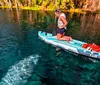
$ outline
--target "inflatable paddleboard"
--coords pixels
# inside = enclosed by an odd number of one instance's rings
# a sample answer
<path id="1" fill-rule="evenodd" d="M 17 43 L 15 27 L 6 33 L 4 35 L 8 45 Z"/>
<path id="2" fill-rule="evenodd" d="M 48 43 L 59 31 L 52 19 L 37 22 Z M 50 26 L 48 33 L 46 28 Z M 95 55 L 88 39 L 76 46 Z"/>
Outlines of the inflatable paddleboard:
<path id="1" fill-rule="evenodd" d="M 83 48 L 82 49 L 83 44 L 84 44 L 86 43 L 78 40 L 73 39 L 73 40 L 69 42 L 62 40 L 56 40 L 58 39 L 51 34 L 52 33 L 48 33 L 40 31 L 39 30 L 38 35 L 41 39 L 47 43 L 60 48 L 66 50 L 79 54 L 94 58 L 96 58 L 100 59 L 100 52 L 97 52 L 93 51 Z"/>

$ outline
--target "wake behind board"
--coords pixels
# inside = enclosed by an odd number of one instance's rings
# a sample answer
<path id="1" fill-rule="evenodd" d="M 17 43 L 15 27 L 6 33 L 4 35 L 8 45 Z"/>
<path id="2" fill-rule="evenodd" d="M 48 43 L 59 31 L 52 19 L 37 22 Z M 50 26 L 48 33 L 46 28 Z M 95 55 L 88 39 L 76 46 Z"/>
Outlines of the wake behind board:
<path id="1" fill-rule="evenodd" d="M 69 51 L 79 54 L 87 56 L 94 58 L 100 59 L 100 52 L 91 51 L 86 49 L 82 48 L 82 45 L 86 43 L 81 41 L 80 41 L 73 39 L 73 40 L 69 42 L 65 41 L 57 40 L 58 39 L 51 34 L 52 33 L 48 33 L 40 31 L 39 30 L 38 35 L 41 39 L 47 43 L 48 43 L 55 46 Z"/>

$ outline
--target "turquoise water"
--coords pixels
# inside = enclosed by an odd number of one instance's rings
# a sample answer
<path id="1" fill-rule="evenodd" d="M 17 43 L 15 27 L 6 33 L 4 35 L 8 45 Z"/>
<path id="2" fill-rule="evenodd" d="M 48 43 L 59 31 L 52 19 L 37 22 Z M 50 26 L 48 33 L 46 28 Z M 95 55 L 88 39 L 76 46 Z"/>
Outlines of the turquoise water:
<path id="1" fill-rule="evenodd" d="M 40 39 L 39 38 L 37 34 L 39 30 L 40 30 L 52 33 L 55 36 L 55 32 L 56 24 L 55 25 L 56 20 L 54 16 L 54 13 L 50 11 L 46 12 L 40 11 L 32 11 L 18 10 L 20 11 L 13 10 L 13 11 L 5 9 L 0 9 L 0 85 L 99 85 L 100 81 L 100 74 L 99 69 L 100 71 L 100 61 L 98 60 L 93 59 L 78 55 L 68 51 L 67 52 L 62 49 L 57 50 L 57 48 L 47 44 Z M 69 35 L 76 39 L 87 42 L 95 43 L 99 45 L 100 45 L 100 34 L 99 30 L 100 24 L 100 14 L 88 14 L 84 15 L 80 14 L 74 14 L 66 13 L 67 18 L 69 22 L 68 27 L 68 31 L 67 29 L 66 35 Z"/>

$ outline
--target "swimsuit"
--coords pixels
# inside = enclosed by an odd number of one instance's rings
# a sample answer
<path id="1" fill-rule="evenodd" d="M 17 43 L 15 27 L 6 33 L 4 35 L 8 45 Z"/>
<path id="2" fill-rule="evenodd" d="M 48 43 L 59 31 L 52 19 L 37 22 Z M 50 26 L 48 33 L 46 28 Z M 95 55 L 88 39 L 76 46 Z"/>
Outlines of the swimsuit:
<path id="1" fill-rule="evenodd" d="M 67 30 L 64 28 L 57 28 L 57 33 L 62 34 Z"/>
<path id="2" fill-rule="evenodd" d="M 66 27 L 62 28 L 58 28 L 60 27 L 64 24 L 62 20 L 60 18 L 62 15 L 66 20 L 66 17 L 64 13 L 61 13 L 58 19 L 58 24 L 57 33 L 62 34 L 66 31 Z"/>

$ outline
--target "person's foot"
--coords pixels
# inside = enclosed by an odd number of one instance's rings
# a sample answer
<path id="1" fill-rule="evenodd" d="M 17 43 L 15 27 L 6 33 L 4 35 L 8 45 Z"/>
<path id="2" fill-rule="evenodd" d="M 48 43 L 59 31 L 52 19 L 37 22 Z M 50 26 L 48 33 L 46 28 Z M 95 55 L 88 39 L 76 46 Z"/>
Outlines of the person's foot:
<path id="1" fill-rule="evenodd" d="M 70 35 L 69 39 L 70 37 L 70 41 L 72 41 L 72 37 Z"/>
<path id="2" fill-rule="evenodd" d="M 70 42 L 70 39 L 66 39 L 67 42 Z"/>
<path id="3" fill-rule="evenodd" d="M 72 38 L 70 37 L 68 38 L 66 38 L 67 43 L 68 42 L 72 41 Z"/>

